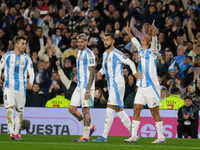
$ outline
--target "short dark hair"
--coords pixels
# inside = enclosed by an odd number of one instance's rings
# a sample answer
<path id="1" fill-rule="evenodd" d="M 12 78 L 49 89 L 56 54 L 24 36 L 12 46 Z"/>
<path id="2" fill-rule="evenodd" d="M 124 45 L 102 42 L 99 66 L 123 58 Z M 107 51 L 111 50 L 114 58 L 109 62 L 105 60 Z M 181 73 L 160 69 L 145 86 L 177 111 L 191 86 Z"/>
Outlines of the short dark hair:
<path id="1" fill-rule="evenodd" d="M 62 32 L 62 29 L 60 28 L 56 28 L 56 31 L 59 30 Z"/>
<path id="2" fill-rule="evenodd" d="M 189 43 L 193 44 L 193 42 L 191 41 L 187 41 L 187 43 Z"/>
<path id="3" fill-rule="evenodd" d="M 16 36 L 15 43 L 19 43 L 20 40 L 25 40 L 26 42 L 26 38 L 23 36 L 18 36 L 17 38 Z"/>
<path id="4" fill-rule="evenodd" d="M 171 90 L 171 94 L 179 94 L 180 92 L 179 88 L 175 87 L 174 86 Z"/>
<path id="5" fill-rule="evenodd" d="M 56 95 L 60 95 L 64 94 L 65 90 L 64 92 L 64 89 L 60 88 L 61 89 L 58 89 L 55 91 Z"/>
<path id="6" fill-rule="evenodd" d="M 106 33 L 105 36 L 111 36 L 112 39 L 114 39 L 114 35 L 111 33 Z"/>
<path id="7" fill-rule="evenodd" d="M 189 58 L 192 62 L 192 57 L 190 56 L 186 56 L 186 58 Z"/>
<path id="8" fill-rule="evenodd" d="M 37 27 L 36 30 L 40 29 L 43 30 L 42 27 Z"/>
<path id="9" fill-rule="evenodd" d="M 192 101 L 192 97 L 190 96 L 186 96 L 185 95 L 184 100 L 189 99 Z"/>

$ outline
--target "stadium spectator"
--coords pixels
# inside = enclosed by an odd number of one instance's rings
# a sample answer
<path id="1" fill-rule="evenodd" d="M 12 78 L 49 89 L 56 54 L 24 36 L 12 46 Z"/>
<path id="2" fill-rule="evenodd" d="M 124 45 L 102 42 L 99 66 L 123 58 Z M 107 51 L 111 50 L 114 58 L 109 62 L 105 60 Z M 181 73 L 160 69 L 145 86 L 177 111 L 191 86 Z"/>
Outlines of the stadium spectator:
<path id="1" fill-rule="evenodd" d="M 8 46 L 9 42 L 8 44 L 9 41 L 9 38 L 6 33 L 5 35 L 3 29 L 0 29 L 0 41 L 1 49 L 5 51 L 7 51 Z"/>
<path id="2" fill-rule="evenodd" d="M 77 85 L 77 76 L 76 74 L 73 78 L 73 80 L 69 80 L 68 76 L 65 75 L 63 70 L 62 69 L 60 65 L 60 61 L 57 61 L 56 64 L 58 69 L 58 73 L 60 76 L 60 78 L 62 82 L 65 86 L 67 90 L 66 98 L 69 100 L 71 100 L 71 97 Z"/>
<path id="3" fill-rule="evenodd" d="M 179 45 L 177 49 L 177 56 L 174 57 L 174 59 L 176 62 L 177 63 L 180 65 L 180 62 L 181 64 L 184 60 L 186 56 L 185 55 L 185 47 L 183 45 Z"/>
<path id="4" fill-rule="evenodd" d="M 178 76 L 176 72 L 177 72 L 177 70 L 175 64 L 176 62 L 175 61 L 169 66 L 168 71 L 168 73 L 172 80 L 173 83 L 175 77 Z"/>
<path id="5" fill-rule="evenodd" d="M 69 100 L 65 98 L 64 93 L 65 91 L 61 88 L 59 89 L 57 89 L 56 92 L 56 97 L 51 99 L 47 101 L 45 107 L 51 107 L 64 108 L 68 108 L 70 104 L 70 101 Z"/>
<path id="6" fill-rule="evenodd" d="M 101 89 L 97 87 L 95 90 L 94 101 L 94 108 L 106 108 L 107 104 L 105 97 L 104 97 L 102 89 Z"/>
<path id="7" fill-rule="evenodd" d="M 0 28 L 2 28 L 5 20 L 5 11 L 8 9 L 7 4 L 2 2 L 0 8 Z"/>
<path id="8" fill-rule="evenodd" d="M 44 1 L 46 0 L 37 0 L 36 3 L 35 7 L 37 8 L 35 9 L 39 9 L 41 14 L 40 18 L 43 19 L 43 17 L 47 15 L 48 13 L 48 6 L 46 2 Z"/>
<path id="9" fill-rule="evenodd" d="M 62 55 L 62 59 L 64 60 L 70 56 L 72 55 L 72 57 L 73 55 L 76 59 L 78 50 L 77 47 L 77 42 L 76 38 L 72 38 L 70 44 L 71 47 L 65 50 Z"/>
<path id="10" fill-rule="evenodd" d="M 63 29 L 63 34 L 61 40 L 59 44 L 59 47 L 62 47 L 61 50 L 63 52 L 67 49 L 65 48 L 70 48 L 71 46 L 70 45 L 72 37 L 71 38 L 72 33 L 68 28 L 64 28 L 66 29 Z"/>
<path id="11" fill-rule="evenodd" d="M 136 37 L 141 41 L 143 40 L 144 36 L 148 35 L 148 34 L 150 31 L 150 24 L 148 23 L 144 23 L 142 27 L 142 29 L 140 32 L 139 30 L 135 28 L 134 24 L 134 20 L 135 20 L 133 16 L 130 23 L 130 26 L 131 30 Z"/>
<path id="12" fill-rule="evenodd" d="M 134 77 L 131 73 L 131 75 L 129 75 L 127 79 L 128 79 L 127 82 L 126 87 L 125 85 L 125 90 L 124 101 L 129 95 L 130 94 L 135 91 L 135 86 L 136 82 Z"/>
<path id="13" fill-rule="evenodd" d="M 161 97 L 160 95 L 161 101 L 166 98 L 170 96 L 170 95 L 166 87 L 162 86 L 164 87 L 161 87 Z"/>
<path id="14" fill-rule="evenodd" d="M 30 40 L 33 35 L 32 26 L 31 25 L 27 23 L 25 26 L 25 34 L 27 38 L 28 44 Z"/>
<path id="15" fill-rule="evenodd" d="M 27 98 L 25 106 L 28 107 L 44 107 L 46 103 L 46 100 L 44 92 L 40 90 L 39 84 L 38 83 L 34 83 L 31 91 L 29 92 L 27 92 Z"/>
<path id="16" fill-rule="evenodd" d="M 171 86 L 173 87 L 177 87 L 180 91 L 180 98 L 184 98 L 185 96 L 186 90 L 185 85 L 183 81 L 183 78 L 181 77 L 175 77 L 173 82 Z"/>
<path id="17" fill-rule="evenodd" d="M 180 98 L 179 99 L 180 90 L 176 87 L 175 87 L 171 89 L 171 93 L 170 96 L 164 99 L 159 103 L 163 104 L 158 108 L 163 109 L 175 109 L 177 110 L 184 105 L 184 100 Z"/>
<path id="18" fill-rule="evenodd" d="M 35 32 L 35 36 L 34 34 L 30 40 L 29 44 L 31 52 L 32 51 L 34 51 L 39 52 L 41 48 L 45 46 L 46 44 L 47 39 L 44 35 L 43 37 L 43 32 L 41 27 L 37 27 L 37 28 Z"/>
<path id="19" fill-rule="evenodd" d="M 192 103 L 192 99 L 188 96 L 187 95 L 184 99 L 184 101 L 185 105 L 181 107 L 178 111 L 178 121 L 179 123 L 177 127 L 178 137 L 178 138 L 182 138 L 184 136 L 186 139 L 189 136 L 191 136 L 191 138 L 198 138 L 198 134 L 199 116 L 199 109 L 195 106 Z"/>
<path id="20" fill-rule="evenodd" d="M 59 12 L 59 16 L 54 19 L 53 22 L 55 25 L 57 22 L 61 23 L 62 22 L 62 18 L 66 15 L 66 13 L 64 9 L 60 9 Z"/>
<path id="21" fill-rule="evenodd" d="M 48 37 L 46 45 L 42 47 L 41 48 L 38 53 L 38 58 L 39 56 L 40 60 L 48 61 L 46 60 L 52 61 L 49 59 L 52 59 L 54 57 L 58 58 L 58 56 L 62 56 L 62 53 L 58 47 L 54 44 L 53 45 L 53 41 L 49 38 Z"/>
<path id="22" fill-rule="evenodd" d="M 43 36 L 48 37 L 49 37 L 49 33 L 48 35 L 50 29 L 52 26 L 53 22 L 53 18 L 51 16 L 47 15 L 40 21 L 40 24 L 39 22 L 38 27 L 41 27 L 43 32 Z"/>
<path id="23" fill-rule="evenodd" d="M 179 67 L 180 65 L 180 71 L 179 73 L 184 79 L 185 75 L 183 73 L 186 69 L 192 65 L 192 57 L 190 56 L 186 56 L 186 57 L 182 63 L 180 63 Z"/>

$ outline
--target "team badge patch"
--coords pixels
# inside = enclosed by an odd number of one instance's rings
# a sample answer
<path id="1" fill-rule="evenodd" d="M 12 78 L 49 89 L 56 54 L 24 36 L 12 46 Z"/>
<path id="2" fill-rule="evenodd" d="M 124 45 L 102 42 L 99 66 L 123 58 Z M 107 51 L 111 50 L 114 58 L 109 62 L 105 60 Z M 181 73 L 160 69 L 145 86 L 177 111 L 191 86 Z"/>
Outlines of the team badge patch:
<path id="1" fill-rule="evenodd" d="M 123 58 L 126 59 L 127 59 L 127 56 L 123 55 Z"/>
<path id="2" fill-rule="evenodd" d="M 24 65 L 24 61 L 23 62 L 22 60 L 21 65 Z"/>
<path id="3" fill-rule="evenodd" d="M 94 59 L 89 59 L 90 64 L 94 64 Z"/>
<path id="4" fill-rule="evenodd" d="M 16 60 L 16 64 L 19 64 L 19 60 Z"/>

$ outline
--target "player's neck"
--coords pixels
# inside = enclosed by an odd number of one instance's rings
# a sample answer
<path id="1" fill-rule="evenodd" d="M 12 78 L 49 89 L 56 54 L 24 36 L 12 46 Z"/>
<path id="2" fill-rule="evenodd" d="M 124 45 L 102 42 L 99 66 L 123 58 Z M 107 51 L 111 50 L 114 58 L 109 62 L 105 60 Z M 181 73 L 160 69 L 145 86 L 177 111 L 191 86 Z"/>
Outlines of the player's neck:
<path id="1" fill-rule="evenodd" d="M 15 55 L 20 56 L 23 54 L 16 49 L 14 49 L 14 51 Z"/>
<path id="2" fill-rule="evenodd" d="M 88 47 L 84 47 L 86 48 L 81 49 L 81 51 L 83 51 Z"/>
<path id="3" fill-rule="evenodd" d="M 106 49 L 107 53 L 110 53 L 113 49 L 115 47 L 112 46 L 108 49 Z"/>
<path id="4" fill-rule="evenodd" d="M 143 50 L 148 49 L 149 49 L 150 46 L 145 44 L 146 45 L 142 45 L 143 49 Z"/>

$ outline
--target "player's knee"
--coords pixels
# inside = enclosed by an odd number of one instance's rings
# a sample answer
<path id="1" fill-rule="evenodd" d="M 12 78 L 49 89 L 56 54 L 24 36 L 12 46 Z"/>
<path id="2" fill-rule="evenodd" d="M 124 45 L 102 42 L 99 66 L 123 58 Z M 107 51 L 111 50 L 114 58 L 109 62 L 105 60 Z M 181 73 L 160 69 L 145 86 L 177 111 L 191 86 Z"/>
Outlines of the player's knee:
<path id="1" fill-rule="evenodd" d="M 76 108 L 74 107 L 72 107 L 70 106 L 68 111 L 72 114 L 74 114 L 76 112 Z"/>
<path id="2" fill-rule="evenodd" d="M 156 112 L 158 111 L 151 111 L 151 113 L 154 118 L 159 117 L 159 113 Z"/>
<path id="3" fill-rule="evenodd" d="M 134 107 L 134 113 L 135 115 L 139 115 L 141 111 L 142 110 L 138 107 Z"/>

